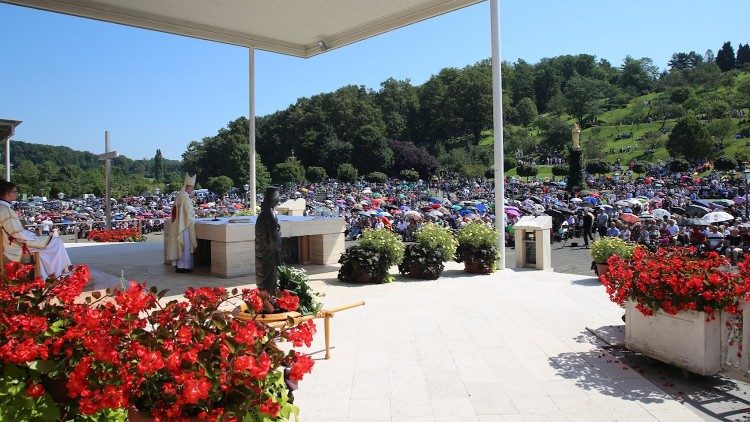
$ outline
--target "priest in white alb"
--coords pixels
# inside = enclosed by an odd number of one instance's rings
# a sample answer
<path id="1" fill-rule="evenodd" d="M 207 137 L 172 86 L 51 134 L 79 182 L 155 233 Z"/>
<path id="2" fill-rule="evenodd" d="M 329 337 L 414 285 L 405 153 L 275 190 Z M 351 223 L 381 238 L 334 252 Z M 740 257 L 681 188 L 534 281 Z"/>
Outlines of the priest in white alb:
<path id="1" fill-rule="evenodd" d="M 197 245 L 195 229 L 195 212 L 192 198 L 196 177 L 196 175 L 191 176 L 186 172 L 184 180 L 184 185 L 176 197 L 172 209 L 171 223 L 168 235 L 167 250 L 167 259 L 171 261 L 177 273 L 191 272 L 193 268 L 193 254 Z"/>
<path id="2" fill-rule="evenodd" d="M 6 181 L 0 181 L 0 231 L 2 235 L 3 251 L 6 258 L 12 261 L 18 262 L 24 253 L 37 253 L 41 262 L 38 276 L 45 280 L 50 276 L 59 277 L 69 270 L 71 263 L 63 242 L 59 237 L 47 236 L 39 236 L 32 232 L 25 229 L 16 212 L 12 208 L 11 203 L 17 200 L 18 192 L 16 185 Z"/>

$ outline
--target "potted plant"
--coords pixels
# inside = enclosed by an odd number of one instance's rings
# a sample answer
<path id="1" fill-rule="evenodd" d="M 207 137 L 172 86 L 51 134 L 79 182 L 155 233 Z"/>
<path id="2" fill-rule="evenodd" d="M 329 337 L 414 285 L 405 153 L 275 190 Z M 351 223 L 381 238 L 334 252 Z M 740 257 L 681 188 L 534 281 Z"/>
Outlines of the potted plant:
<path id="1" fill-rule="evenodd" d="M 398 266 L 401 273 L 413 278 L 428 279 L 438 279 L 444 269 L 444 262 L 454 258 L 458 244 L 452 233 L 448 228 L 444 228 L 435 224 L 428 223 L 416 232 L 415 239 L 416 243 L 407 245 L 405 249 L 404 257 L 402 263 Z"/>
<path id="2" fill-rule="evenodd" d="M 750 291 L 750 257 L 739 264 L 739 273 L 724 271 L 728 263 L 727 259 L 712 251 L 705 256 L 697 256 L 694 248 L 660 248 L 654 253 L 641 246 L 636 246 L 631 260 L 615 255 L 608 260 L 609 272 L 601 278 L 612 301 L 626 307 L 626 346 L 630 349 L 703 375 L 715 374 L 721 370 L 721 355 L 720 324 L 716 314 L 722 312 L 733 314 L 739 312 L 739 304 Z"/>
<path id="3" fill-rule="evenodd" d="M 313 366 L 312 358 L 293 350 L 285 352 L 277 347 L 278 341 L 289 340 L 295 346 L 310 345 L 315 329 L 313 322 L 308 321 L 292 328 L 276 329 L 257 321 L 242 321 L 221 310 L 230 301 L 242 298 L 256 314 L 273 307 L 266 293 L 256 289 L 244 289 L 241 293 L 234 289 L 230 292 L 223 287 L 213 288 L 188 288 L 184 295 L 186 302 L 172 301 L 164 306 L 156 305 L 144 320 L 149 330 L 135 330 L 129 353 L 130 372 L 137 374 L 131 398 L 133 405 L 131 420 L 143 416 L 165 420 L 188 419 L 188 418 L 254 421 L 286 421 L 299 410 L 292 403 L 291 389 Z M 283 289 L 275 300 L 277 305 L 288 311 L 296 311 L 299 301 L 296 297 Z"/>
<path id="4" fill-rule="evenodd" d="M 602 237 L 593 242 L 590 251 L 591 255 L 596 265 L 597 274 L 600 278 L 604 275 L 606 275 L 609 267 L 607 263 L 609 258 L 616 255 L 624 259 L 631 259 L 635 245 L 629 244 L 623 240 L 617 237 Z"/>
<path id="5" fill-rule="evenodd" d="M 341 281 L 355 283 L 384 283 L 393 281 L 393 277 L 389 273 L 390 267 L 401 263 L 404 255 L 404 245 L 399 235 L 387 229 L 379 229 L 375 230 L 365 230 L 360 239 L 359 244 L 348 248 L 341 256 L 338 262 L 342 265 L 337 276 Z"/>
<path id="6" fill-rule="evenodd" d="M 278 266 L 278 288 L 281 293 L 278 299 L 275 301 L 277 306 L 273 306 L 273 301 L 268 301 L 270 306 L 261 313 L 256 313 L 250 304 L 242 303 L 233 315 L 241 320 L 265 322 L 282 321 L 290 317 L 294 318 L 303 315 L 314 314 L 321 309 L 322 304 L 318 299 L 318 294 L 313 291 L 309 284 L 309 278 L 305 270 L 286 266 Z M 298 302 L 294 310 L 288 311 L 287 309 L 294 306 L 281 306 L 278 300 L 285 301 L 289 301 L 291 296 L 295 297 Z"/>
<path id="7" fill-rule="evenodd" d="M 499 257 L 499 253 L 496 245 L 499 234 L 495 229 L 481 221 L 472 221 L 459 230 L 457 237 L 458 244 L 456 258 L 456 262 L 464 262 L 466 272 L 473 273 L 490 274 L 495 268 L 496 262 Z"/>

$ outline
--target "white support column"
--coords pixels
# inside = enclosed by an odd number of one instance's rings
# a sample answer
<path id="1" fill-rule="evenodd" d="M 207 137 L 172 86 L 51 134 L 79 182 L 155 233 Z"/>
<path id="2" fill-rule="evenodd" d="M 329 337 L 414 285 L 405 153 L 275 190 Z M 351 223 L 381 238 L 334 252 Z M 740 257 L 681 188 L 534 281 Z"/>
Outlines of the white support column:
<path id="1" fill-rule="evenodd" d="M 255 164 L 256 146 L 255 115 L 255 66 L 254 47 L 249 47 L 249 106 L 248 127 L 249 131 L 248 135 L 249 145 L 249 194 L 248 208 L 254 213 L 256 208 L 256 168 Z"/>
<path id="2" fill-rule="evenodd" d="M 499 0 L 490 0 L 491 34 L 492 57 L 493 107 L 494 160 L 495 205 L 496 225 L 499 231 L 497 246 L 500 253 L 500 258 L 497 265 L 499 270 L 505 269 L 506 258 L 505 253 L 505 247 L 504 180 L 504 155 L 502 99 L 501 54 L 501 48 Z"/>
<path id="3" fill-rule="evenodd" d="M 5 141 L 5 178 L 7 182 L 10 182 L 10 137 L 8 137 Z"/>

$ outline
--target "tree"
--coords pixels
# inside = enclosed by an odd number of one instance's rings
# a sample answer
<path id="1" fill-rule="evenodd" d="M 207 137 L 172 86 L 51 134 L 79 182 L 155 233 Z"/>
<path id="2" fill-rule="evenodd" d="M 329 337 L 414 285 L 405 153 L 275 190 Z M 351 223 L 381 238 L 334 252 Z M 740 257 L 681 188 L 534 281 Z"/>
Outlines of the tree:
<path id="1" fill-rule="evenodd" d="M 681 104 L 688 100 L 692 96 L 694 92 L 692 88 L 687 86 L 683 86 L 681 87 L 677 87 L 673 89 L 669 92 L 669 96 L 670 100 L 674 103 Z"/>
<path id="2" fill-rule="evenodd" d="M 522 177 L 532 177 L 538 175 L 538 168 L 536 165 L 525 163 L 518 165 L 516 170 L 518 175 Z"/>
<path id="3" fill-rule="evenodd" d="M 600 175 L 606 173 L 608 173 L 611 169 L 611 165 L 605 161 L 597 159 L 598 160 L 593 160 L 588 162 L 585 167 L 587 173 L 592 174 Z"/>
<path id="4" fill-rule="evenodd" d="M 367 125 L 362 127 L 357 131 L 352 143 L 355 147 L 357 153 L 352 156 L 352 163 L 360 172 L 367 173 L 374 171 L 386 171 L 393 165 L 393 151 L 389 148 L 388 143 L 384 135 L 375 127 L 371 125 Z"/>
<path id="5" fill-rule="evenodd" d="M 658 77 L 658 70 L 655 75 L 653 63 L 650 58 L 635 59 L 627 55 L 621 67 L 621 72 L 616 84 L 622 89 L 637 95 L 644 93 L 650 90 L 656 77 Z"/>
<path id="6" fill-rule="evenodd" d="M 439 164 L 437 158 L 430 154 L 426 148 L 418 146 L 411 142 L 406 142 L 394 140 L 389 140 L 388 144 L 394 155 L 390 175 L 398 175 L 401 171 L 409 169 L 417 171 L 422 179 L 427 180 L 432 176 L 436 174 Z"/>
<path id="7" fill-rule="evenodd" d="M 551 97 L 547 103 L 546 109 L 550 112 L 559 117 L 565 110 L 565 98 L 560 90 L 557 90 Z"/>
<path id="8" fill-rule="evenodd" d="M 523 157 L 524 156 L 531 154 L 536 150 L 536 142 L 531 133 L 527 128 L 521 126 L 505 125 L 504 128 L 504 150 L 506 155 L 516 156 L 519 151 Z"/>
<path id="9" fill-rule="evenodd" d="M 220 197 L 223 197 L 232 187 L 234 184 L 230 178 L 226 176 L 219 176 L 215 177 L 209 177 L 205 185 L 208 190 L 215 193 Z"/>
<path id="10" fill-rule="evenodd" d="M 273 178 L 276 183 L 301 183 L 305 181 L 305 170 L 300 161 L 293 157 L 289 157 L 285 162 L 277 164 L 274 168 Z"/>
<path id="11" fill-rule="evenodd" d="M 671 60 L 667 63 L 671 70 L 678 70 L 689 69 L 695 67 L 704 61 L 702 56 L 694 51 L 689 52 L 691 53 L 686 53 L 682 52 L 673 54 Z"/>
<path id="12" fill-rule="evenodd" d="M 689 163 L 685 160 L 680 158 L 679 158 L 672 160 L 669 164 L 669 168 L 671 172 L 684 172 L 688 171 L 689 167 Z"/>
<path id="13" fill-rule="evenodd" d="M 737 50 L 736 61 L 736 67 L 739 69 L 743 69 L 746 64 L 750 63 L 750 44 L 744 44 L 744 45 L 740 43 Z"/>
<path id="14" fill-rule="evenodd" d="M 572 138 L 571 125 L 565 121 L 554 117 L 544 117 L 539 119 L 537 124 L 540 128 L 541 141 L 540 146 L 544 147 L 550 153 L 557 154 L 572 142 Z"/>
<path id="15" fill-rule="evenodd" d="M 552 174 L 555 176 L 566 176 L 570 174 L 570 168 L 568 165 L 564 164 L 557 164 L 552 167 Z"/>
<path id="16" fill-rule="evenodd" d="M 323 182 L 327 177 L 327 173 L 323 167 L 315 166 L 311 166 L 307 168 L 306 177 L 307 180 L 313 183 Z"/>
<path id="17" fill-rule="evenodd" d="M 381 172 L 371 172 L 365 176 L 365 178 L 368 182 L 373 183 L 386 183 L 387 181 L 387 175 Z"/>
<path id="18" fill-rule="evenodd" d="M 723 44 L 721 48 L 717 53 L 715 60 L 721 71 L 725 72 L 734 69 L 736 66 L 736 62 L 734 49 L 731 45 L 731 42 L 728 41 Z"/>
<path id="19" fill-rule="evenodd" d="M 411 182 L 415 182 L 419 180 L 420 179 L 420 175 L 417 171 L 410 169 L 401 170 L 399 174 L 400 178 L 406 181 Z"/>
<path id="20" fill-rule="evenodd" d="M 714 162 L 714 168 L 721 172 L 726 172 L 731 171 L 736 169 L 738 165 L 737 160 L 731 156 L 724 155 L 717 158 Z"/>
<path id="21" fill-rule="evenodd" d="M 162 154 L 160 149 L 157 149 L 154 159 L 154 165 L 153 169 L 154 178 L 158 181 L 162 181 L 164 177 L 164 164 Z"/>
<path id="22" fill-rule="evenodd" d="M 354 183 L 358 178 L 358 172 L 356 168 L 352 165 L 348 163 L 343 163 L 339 165 L 337 171 L 337 175 L 338 179 L 345 182 Z"/>
<path id="23" fill-rule="evenodd" d="M 603 98 L 606 89 L 601 81 L 591 78 L 586 78 L 577 76 L 570 79 L 565 86 L 566 111 L 576 118 L 583 127 L 587 117 L 596 115 L 601 110 L 601 105 L 599 99 Z"/>
<path id="24" fill-rule="evenodd" d="M 516 106 L 516 119 L 515 119 L 517 123 L 523 126 L 528 126 L 537 118 L 538 114 L 537 108 L 535 103 L 530 97 L 525 97 L 520 100 Z"/>
<path id="25" fill-rule="evenodd" d="M 634 163 L 632 168 L 633 172 L 637 173 L 638 174 L 643 174 L 647 172 L 648 168 L 647 164 L 641 161 L 638 161 Z"/>
<path id="26" fill-rule="evenodd" d="M 693 160 L 705 158 L 711 156 L 713 143 L 708 132 L 703 124 L 694 115 L 689 114 L 678 121 L 676 125 L 670 134 L 666 144 L 667 151 L 674 157 L 683 157 L 689 160 Z"/>
<path id="27" fill-rule="evenodd" d="M 706 126 L 707 131 L 716 142 L 722 142 L 729 136 L 733 133 L 735 126 L 732 119 L 726 118 L 721 119 L 717 119 L 707 123 Z"/>

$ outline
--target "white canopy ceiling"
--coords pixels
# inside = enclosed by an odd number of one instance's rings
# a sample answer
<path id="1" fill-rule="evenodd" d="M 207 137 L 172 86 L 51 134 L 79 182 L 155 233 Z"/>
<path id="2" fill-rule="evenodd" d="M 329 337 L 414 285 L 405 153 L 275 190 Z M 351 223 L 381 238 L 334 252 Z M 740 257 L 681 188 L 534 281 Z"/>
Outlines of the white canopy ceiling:
<path id="1" fill-rule="evenodd" d="M 423 20 L 483 1 L 479 0 L 0 0 L 8 3 L 187 36 L 303 57 L 310 57 L 326 50 L 339 47 Z"/>

